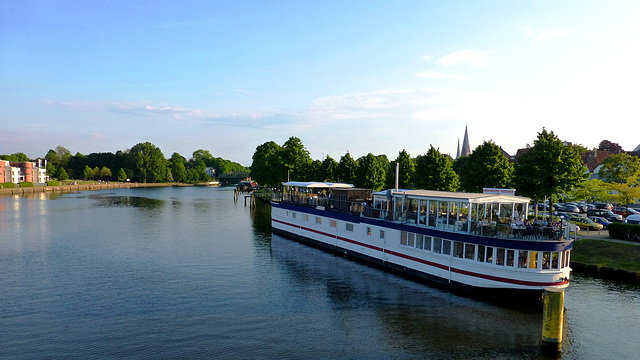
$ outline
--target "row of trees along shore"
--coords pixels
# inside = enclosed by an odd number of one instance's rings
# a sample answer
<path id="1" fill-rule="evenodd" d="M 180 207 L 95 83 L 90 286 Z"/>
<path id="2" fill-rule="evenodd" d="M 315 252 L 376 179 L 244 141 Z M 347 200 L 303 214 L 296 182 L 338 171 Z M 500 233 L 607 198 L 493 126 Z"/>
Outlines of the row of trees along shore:
<path id="1" fill-rule="evenodd" d="M 348 152 L 337 161 L 328 155 L 323 161 L 312 160 L 308 151 L 299 138 L 291 137 L 281 146 L 272 141 L 259 145 L 254 152 L 251 168 L 252 179 L 265 186 L 278 188 L 283 181 L 320 181 L 352 183 L 356 186 L 376 190 L 393 188 L 395 184 L 395 167 L 399 163 L 399 188 L 450 191 L 482 192 L 483 188 L 515 188 L 518 195 L 527 196 L 537 201 L 571 200 L 608 201 L 624 205 L 632 203 L 634 198 L 640 198 L 640 187 L 637 182 L 640 175 L 640 159 L 620 151 L 605 160 L 600 175 L 603 180 L 595 179 L 589 180 L 590 175 L 579 153 L 588 151 L 581 145 L 564 144 L 553 132 L 543 129 L 529 147 L 512 163 L 504 154 L 501 148 L 492 141 L 485 142 L 477 147 L 469 156 L 455 160 L 431 146 L 425 154 L 412 157 L 403 149 L 394 160 L 389 161 L 386 155 L 374 155 L 370 153 L 355 160 Z M 615 144 L 606 140 L 600 143 L 600 150 L 608 150 Z"/>
<path id="2" fill-rule="evenodd" d="M 248 171 L 248 169 L 238 163 L 218 157 L 213 157 L 208 150 L 196 150 L 189 160 L 178 153 L 173 153 L 169 159 L 165 158 L 160 148 L 149 142 L 138 143 L 130 149 L 113 153 L 94 153 L 87 155 L 80 154 L 72 155 L 70 151 L 62 146 L 57 146 L 55 150 L 51 149 L 44 158 L 47 162 L 47 172 L 49 176 L 58 180 L 79 179 L 113 181 L 123 181 L 127 180 L 144 183 L 151 182 L 174 182 L 193 183 L 212 180 L 205 172 L 205 167 L 211 167 L 215 169 L 216 174 L 238 171 Z M 0 155 L 0 159 L 19 162 L 31 161 L 23 152 L 10 155 Z"/>

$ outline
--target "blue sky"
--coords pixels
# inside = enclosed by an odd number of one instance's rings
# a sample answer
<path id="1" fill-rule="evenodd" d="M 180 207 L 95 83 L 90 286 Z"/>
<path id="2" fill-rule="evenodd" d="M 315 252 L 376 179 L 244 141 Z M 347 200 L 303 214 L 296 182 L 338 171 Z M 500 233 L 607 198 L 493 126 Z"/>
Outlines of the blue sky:
<path id="1" fill-rule="evenodd" d="M 188 158 L 198 148 L 248 166 L 256 146 L 271 140 L 282 145 L 291 135 L 300 138 L 316 160 L 328 155 L 337 160 L 348 151 L 356 158 L 371 152 L 394 158 L 405 148 L 413 157 L 427 152 L 430 144 L 453 157 L 467 125 L 472 149 L 490 139 L 512 154 L 533 141 L 544 126 L 564 140 L 593 148 L 605 139 L 616 142 L 629 152 L 639 145 L 640 53 L 640 3 L 630 1 L 125 1 L 0 1 L 0 154 L 23 152 L 34 159 L 60 144 L 74 153 L 115 152 L 149 140 L 170 157 L 175 151 Z"/>

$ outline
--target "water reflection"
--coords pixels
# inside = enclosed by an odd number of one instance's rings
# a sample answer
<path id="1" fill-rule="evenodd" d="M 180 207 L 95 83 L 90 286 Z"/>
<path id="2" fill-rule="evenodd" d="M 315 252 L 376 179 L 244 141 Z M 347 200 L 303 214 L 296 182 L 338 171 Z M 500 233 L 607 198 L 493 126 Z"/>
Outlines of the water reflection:
<path id="1" fill-rule="evenodd" d="M 134 196 L 126 196 L 111 194 L 97 194 L 85 197 L 95 201 L 94 206 L 97 207 L 131 207 L 143 210 L 157 210 L 161 208 L 165 205 L 165 201 L 146 197 Z"/>

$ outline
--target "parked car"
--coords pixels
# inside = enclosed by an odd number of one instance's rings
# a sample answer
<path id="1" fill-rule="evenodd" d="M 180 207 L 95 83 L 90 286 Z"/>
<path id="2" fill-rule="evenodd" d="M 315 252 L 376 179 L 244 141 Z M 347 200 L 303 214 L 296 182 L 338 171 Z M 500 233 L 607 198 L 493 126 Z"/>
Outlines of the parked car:
<path id="1" fill-rule="evenodd" d="M 625 218 L 629 216 L 630 215 L 635 215 L 640 214 L 640 212 L 632 208 L 618 207 L 617 207 L 612 211 L 616 214 L 620 215 Z"/>
<path id="2" fill-rule="evenodd" d="M 640 214 L 632 214 L 634 215 L 629 215 L 626 220 L 627 223 L 630 224 L 636 225 L 640 225 Z"/>
<path id="3" fill-rule="evenodd" d="M 595 205 L 596 209 L 604 209 L 611 210 L 613 209 L 613 205 L 609 203 L 596 203 Z"/>
<path id="4" fill-rule="evenodd" d="M 595 222 L 603 225 L 604 229 L 608 229 L 609 224 L 613 223 L 605 218 L 597 216 L 588 217 Z"/>
<path id="5" fill-rule="evenodd" d="M 573 213 L 580 213 L 580 209 L 575 205 L 567 204 L 566 204 L 559 206 L 557 210 L 558 212 Z"/>
<path id="6" fill-rule="evenodd" d="M 595 230 L 599 231 L 603 230 L 604 226 L 601 224 L 595 222 L 591 219 L 586 217 L 578 216 L 570 216 L 568 220 L 568 221 L 577 225 L 582 229 Z"/>
<path id="7" fill-rule="evenodd" d="M 545 211 L 549 210 L 549 205 L 547 204 L 542 203 L 538 203 L 537 206 L 538 211 Z"/>
<path id="8" fill-rule="evenodd" d="M 604 209 L 595 209 L 587 211 L 587 215 L 588 217 L 595 216 L 602 217 L 612 222 L 624 222 L 624 221 L 621 215 L 615 214 L 610 210 Z"/>

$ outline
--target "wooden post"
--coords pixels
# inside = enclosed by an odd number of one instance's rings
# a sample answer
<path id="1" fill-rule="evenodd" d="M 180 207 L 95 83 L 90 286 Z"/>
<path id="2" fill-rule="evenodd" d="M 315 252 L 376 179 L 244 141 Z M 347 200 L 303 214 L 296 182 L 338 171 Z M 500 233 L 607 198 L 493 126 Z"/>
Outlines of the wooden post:
<path id="1" fill-rule="evenodd" d="M 542 338 L 542 347 L 547 350 L 556 351 L 560 351 L 562 346 L 563 319 L 564 317 L 564 290 L 554 289 L 545 289 L 543 296 L 543 315 Z"/>

